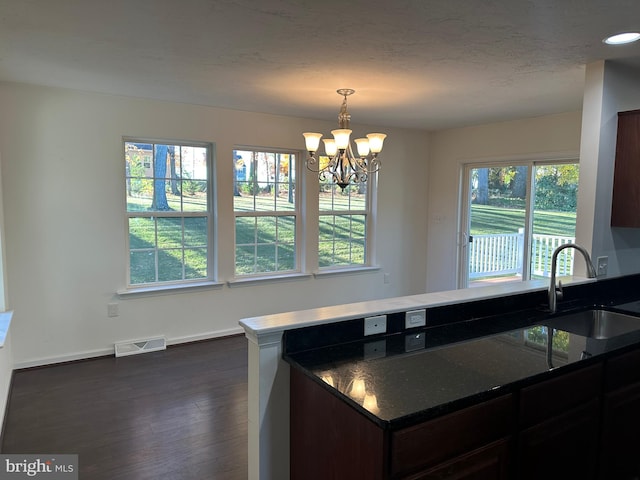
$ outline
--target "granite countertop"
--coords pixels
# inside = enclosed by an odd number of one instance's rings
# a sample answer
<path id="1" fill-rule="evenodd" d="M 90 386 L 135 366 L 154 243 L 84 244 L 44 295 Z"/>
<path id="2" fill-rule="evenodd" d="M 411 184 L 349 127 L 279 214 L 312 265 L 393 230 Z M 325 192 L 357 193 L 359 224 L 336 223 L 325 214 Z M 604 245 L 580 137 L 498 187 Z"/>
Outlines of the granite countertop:
<path id="1" fill-rule="evenodd" d="M 285 360 L 352 405 L 383 428 L 401 428 L 511 391 L 560 372 L 596 361 L 604 354 L 640 342 L 640 330 L 615 341 L 600 340 L 545 326 L 550 317 L 534 311 L 493 317 L 489 319 L 467 321 L 413 330 L 295 352 L 285 352 Z M 626 304 L 627 311 L 640 311 L 640 302 Z M 554 347 L 551 355 L 547 349 L 550 331 Z"/>

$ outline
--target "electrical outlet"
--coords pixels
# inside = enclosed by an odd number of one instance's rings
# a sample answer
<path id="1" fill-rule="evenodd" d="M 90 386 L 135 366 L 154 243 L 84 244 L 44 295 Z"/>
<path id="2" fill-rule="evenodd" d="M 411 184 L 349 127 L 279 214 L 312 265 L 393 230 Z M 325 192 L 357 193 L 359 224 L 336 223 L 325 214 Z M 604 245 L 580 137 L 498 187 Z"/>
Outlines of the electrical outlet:
<path id="1" fill-rule="evenodd" d="M 380 316 L 368 317 L 364 319 L 364 334 L 365 336 L 383 333 L 387 332 L 386 331 L 386 323 L 387 319 L 386 315 L 378 315 Z"/>
<path id="2" fill-rule="evenodd" d="M 107 311 L 108 317 L 115 317 L 119 316 L 119 307 L 118 303 L 109 303 L 107 306 Z"/>
<path id="3" fill-rule="evenodd" d="M 427 325 L 426 324 L 426 309 L 418 309 L 420 310 L 407 311 L 405 314 L 405 329 L 423 326 Z"/>
<path id="4" fill-rule="evenodd" d="M 608 256 L 601 256 L 597 258 L 596 272 L 598 277 L 607 275 L 608 260 Z"/>

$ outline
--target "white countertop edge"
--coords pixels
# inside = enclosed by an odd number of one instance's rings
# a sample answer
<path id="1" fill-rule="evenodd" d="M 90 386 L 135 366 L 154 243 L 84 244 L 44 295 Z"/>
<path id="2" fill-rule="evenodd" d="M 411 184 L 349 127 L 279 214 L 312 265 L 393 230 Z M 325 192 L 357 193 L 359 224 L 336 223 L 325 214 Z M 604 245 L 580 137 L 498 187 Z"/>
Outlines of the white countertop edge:
<path id="1" fill-rule="evenodd" d="M 244 329 L 247 336 L 262 343 L 262 339 L 272 338 L 272 334 L 296 328 L 300 328 L 345 321 L 373 315 L 395 313 L 415 309 L 449 305 L 471 301 L 482 300 L 537 291 L 548 289 L 549 280 L 533 280 L 523 282 L 493 285 L 488 286 L 429 293 L 324 307 L 265 315 L 241 319 L 239 323 Z M 568 276 L 558 278 L 566 286 L 593 282 L 597 279 Z"/>

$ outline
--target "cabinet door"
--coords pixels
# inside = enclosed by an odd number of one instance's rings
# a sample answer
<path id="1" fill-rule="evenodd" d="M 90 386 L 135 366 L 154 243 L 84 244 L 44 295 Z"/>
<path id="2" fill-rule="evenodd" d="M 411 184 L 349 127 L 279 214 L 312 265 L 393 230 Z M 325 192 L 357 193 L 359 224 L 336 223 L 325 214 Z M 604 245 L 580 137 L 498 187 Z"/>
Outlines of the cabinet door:
<path id="1" fill-rule="evenodd" d="M 425 471 L 405 478 L 404 480 L 505 480 L 508 478 L 508 467 L 510 444 L 509 439 L 503 439 L 458 457 Z"/>
<path id="2" fill-rule="evenodd" d="M 596 474 L 598 445 L 599 419 L 600 415 L 599 408 L 600 403 L 598 399 L 594 399 L 589 402 L 559 415 L 552 417 L 521 432 L 518 439 L 517 478 L 521 480 L 539 480 L 594 479 Z"/>
<path id="3" fill-rule="evenodd" d="M 612 480 L 628 480 L 640 478 L 640 382 L 623 388 L 605 395 L 602 440 L 601 479 Z"/>
<path id="4" fill-rule="evenodd" d="M 618 124 L 614 178 L 611 218 L 611 226 L 618 227 L 640 227 L 640 119 L 640 110 L 628 112 L 622 112 L 618 114 Z"/>
<path id="5" fill-rule="evenodd" d="M 391 466 L 390 470 L 392 478 L 403 478 L 417 471 L 424 471 L 429 468 L 470 452 L 510 435 L 514 429 L 515 402 L 512 395 L 505 395 L 471 407 L 465 408 L 444 416 L 395 432 L 391 436 Z"/>
<path id="6" fill-rule="evenodd" d="M 331 393 L 295 368 L 291 368 L 290 375 L 290 480 L 383 480 L 386 461 L 386 451 L 383 430 L 344 401 Z"/>

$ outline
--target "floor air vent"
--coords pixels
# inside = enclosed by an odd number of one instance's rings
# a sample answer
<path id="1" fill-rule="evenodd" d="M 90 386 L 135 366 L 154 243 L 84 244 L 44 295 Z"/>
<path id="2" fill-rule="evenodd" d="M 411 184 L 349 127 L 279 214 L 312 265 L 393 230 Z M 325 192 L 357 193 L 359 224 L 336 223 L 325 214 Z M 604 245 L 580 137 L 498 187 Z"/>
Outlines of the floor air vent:
<path id="1" fill-rule="evenodd" d="M 166 349 L 166 339 L 163 337 L 158 337 L 144 340 L 125 342 L 115 344 L 115 356 L 118 357 L 137 354 L 144 353 Z"/>

